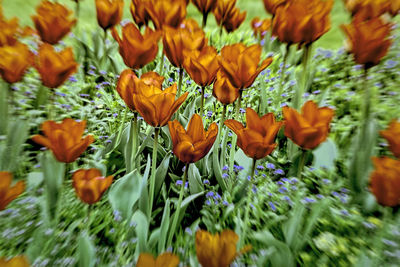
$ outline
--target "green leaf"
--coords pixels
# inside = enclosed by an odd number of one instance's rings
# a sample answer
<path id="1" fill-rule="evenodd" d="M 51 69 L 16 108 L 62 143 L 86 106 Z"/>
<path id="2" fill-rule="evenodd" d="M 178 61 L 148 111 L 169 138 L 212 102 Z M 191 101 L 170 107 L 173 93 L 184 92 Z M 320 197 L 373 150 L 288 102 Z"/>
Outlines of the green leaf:
<path id="1" fill-rule="evenodd" d="M 76 254 L 78 265 L 80 267 L 91 267 L 95 265 L 95 260 L 96 258 L 94 245 L 86 233 L 85 233 L 78 238 L 78 243 L 77 256 Z"/>
<path id="2" fill-rule="evenodd" d="M 189 188 L 191 195 L 196 194 L 204 191 L 204 188 L 199 171 L 195 164 L 189 164 L 188 178 L 189 184 Z"/>
<path id="3" fill-rule="evenodd" d="M 156 171 L 155 190 L 154 199 L 157 200 L 157 196 L 158 196 L 161 189 L 163 182 L 164 184 L 165 179 L 168 169 L 171 156 L 171 155 L 169 152 L 163 159 L 161 163 L 158 167 Z"/>
<path id="4" fill-rule="evenodd" d="M 142 211 L 138 210 L 132 215 L 131 222 L 132 223 L 136 224 L 135 229 L 138 240 L 138 245 L 136 248 L 136 253 L 141 254 L 139 253 L 146 252 L 147 250 L 147 244 L 149 227 L 149 223 L 146 216 Z"/>
<path id="5" fill-rule="evenodd" d="M 161 222 L 159 239 L 158 242 L 158 253 L 160 254 L 165 251 L 165 246 L 167 238 L 170 221 L 170 203 L 168 199 L 165 204 L 164 210 Z"/>
<path id="6" fill-rule="evenodd" d="M 329 170 L 330 170 L 334 169 L 335 165 L 335 161 L 338 155 L 338 150 L 336 145 L 334 141 L 330 139 L 326 139 L 328 140 L 321 144 L 313 151 L 314 158 L 313 167 L 316 168 L 321 168 L 323 167 Z"/>
<path id="7" fill-rule="evenodd" d="M 239 173 L 241 173 L 241 174 L 246 176 L 246 178 L 249 174 L 250 176 L 252 165 L 253 160 L 246 155 L 245 156 L 244 152 L 240 149 L 236 151 L 234 158 L 238 165 L 242 166 L 245 169 Z"/>
<path id="8" fill-rule="evenodd" d="M 28 174 L 27 179 L 27 187 L 30 189 L 34 189 L 38 187 L 43 181 L 44 180 L 44 176 L 42 172 L 32 172 Z"/>

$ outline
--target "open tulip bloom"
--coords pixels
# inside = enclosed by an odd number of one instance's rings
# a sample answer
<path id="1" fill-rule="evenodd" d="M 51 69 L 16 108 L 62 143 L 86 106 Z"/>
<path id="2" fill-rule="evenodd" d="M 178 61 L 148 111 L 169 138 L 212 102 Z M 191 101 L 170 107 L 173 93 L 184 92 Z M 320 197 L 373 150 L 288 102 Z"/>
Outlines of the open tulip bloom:
<path id="1" fill-rule="evenodd" d="M 5 209 L 7 205 L 21 194 L 25 189 L 25 185 L 24 181 L 18 181 L 15 185 L 11 186 L 12 178 L 12 174 L 8 172 L 4 171 L 0 171 L 0 211 Z"/>

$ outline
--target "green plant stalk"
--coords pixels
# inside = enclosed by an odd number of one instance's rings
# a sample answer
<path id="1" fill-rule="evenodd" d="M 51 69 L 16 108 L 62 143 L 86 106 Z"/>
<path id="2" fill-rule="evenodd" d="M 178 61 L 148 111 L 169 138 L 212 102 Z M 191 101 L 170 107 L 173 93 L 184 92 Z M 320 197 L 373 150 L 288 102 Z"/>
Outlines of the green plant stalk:
<path id="1" fill-rule="evenodd" d="M 162 76 L 163 76 L 164 67 L 163 69 L 164 61 L 164 56 L 165 58 L 163 51 L 164 50 L 161 50 L 160 61 L 159 69 L 158 73 Z"/>
<path id="2" fill-rule="evenodd" d="M 201 97 L 200 112 L 200 116 L 203 120 L 204 110 L 204 105 L 205 91 L 205 87 L 204 85 L 201 89 Z"/>
<path id="3" fill-rule="evenodd" d="M 119 129 L 116 141 L 116 146 L 112 149 L 115 149 L 118 145 L 121 139 L 122 134 L 124 129 L 124 125 L 126 120 L 128 108 L 126 108 L 124 112 L 123 119 L 121 123 L 120 129 Z"/>
<path id="4" fill-rule="evenodd" d="M 191 165 L 188 162 L 185 166 L 184 176 L 183 177 L 183 181 L 179 195 L 178 204 L 177 202 L 176 210 L 171 227 L 169 234 L 167 243 L 167 247 L 170 247 L 172 243 L 172 240 L 174 236 L 176 229 L 177 224 L 180 214 L 180 208 L 182 203 L 184 192 L 186 182 L 188 174 L 189 165 Z"/>
<path id="5" fill-rule="evenodd" d="M 136 160 L 135 155 L 136 157 L 136 151 L 138 147 L 138 113 L 136 112 L 134 112 L 134 116 L 132 122 L 131 121 L 132 124 L 130 134 L 130 138 L 132 138 L 132 150 L 128 164 L 128 166 L 126 166 L 127 170 L 128 173 L 132 171 L 136 168 Z"/>
<path id="6" fill-rule="evenodd" d="M 55 101 L 55 97 L 54 90 L 53 90 L 49 88 L 47 88 L 50 92 L 50 104 L 49 102 L 47 106 L 48 110 L 48 120 L 54 120 L 54 117 L 53 110 L 55 107 L 54 103 Z"/>
<path id="7" fill-rule="evenodd" d="M 150 188 L 149 195 L 150 199 L 149 208 L 149 214 L 148 212 L 149 218 L 149 223 L 151 220 L 151 215 L 153 206 L 154 198 L 155 185 L 156 173 L 157 154 L 158 146 L 158 137 L 160 129 L 159 127 L 156 127 L 154 131 L 154 140 L 152 156 L 151 176 L 150 179 Z"/>
<path id="8" fill-rule="evenodd" d="M 302 154 L 301 154 L 299 163 L 297 167 L 298 167 L 297 170 L 297 178 L 300 180 L 302 176 L 303 168 L 304 170 L 305 163 L 307 152 L 307 151 L 302 149 Z"/>
<path id="9" fill-rule="evenodd" d="M 373 265 L 371 266 L 382 266 L 383 262 L 379 262 L 379 258 L 380 259 L 384 258 L 383 251 L 384 247 L 383 240 L 385 236 L 385 234 L 392 219 L 392 208 L 390 207 L 384 207 L 382 219 L 382 223 L 380 228 L 376 234 L 373 244 L 376 244 L 376 255 L 378 256 L 373 258 Z"/>
<path id="10" fill-rule="evenodd" d="M 232 173 L 233 171 L 234 160 L 236 143 L 237 143 L 237 135 L 233 135 L 232 140 L 230 152 L 229 165 L 229 173 Z M 239 118 L 239 113 L 241 104 L 242 96 L 242 90 L 239 90 L 239 97 L 238 97 L 235 109 L 235 112 L 234 119 L 238 120 Z"/>
<path id="11" fill-rule="evenodd" d="M 255 169 L 257 160 L 253 158 L 253 162 L 251 171 L 250 182 L 248 191 L 247 195 L 245 212 L 244 219 L 243 227 L 242 232 L 240 237 L 239 246 L 240 248 L 243 247 L 246 237 L 248 228 L 249 218 L 249 214 L 251 206 L 250 207 L 251 202 L 251 198 L 252 194 L 251 195 L 254 179 Z"/>
<path id="12" fill-rule="evenodd" d="M 178 85 L 178 90 L 176 96 L 176 98 L 179 98 L 181 94 L 182 88 L 183 72 L 183 68 L 181 68 L 183 67 L 179 68 L 179 72 Z"/>
<path id="13" fill-rule="evenodd" d="M 218 134 L 216 140 L 214 144 L 213 151 L 213 160 L 214 162 L 218 161 L 218 157 L 220 148 L 219 143 L 220 145 L 220 140 L 225 119 L 226 113 L 227 105 L 224 104 L 223 106 L 223 110 L 221 116 L 220 122 L 219 123 L 219 127 Z M 222 190 L 225 191 L 226 189 L 226 185 L 224 180 L 219 178 L 217 178 L 218 182 L 220 185 Z M 225 156 L 225 154 L 223 150 L 221 150 L 221 154 L 219 162 L 220 163 L 222 162 L 222 158 L 226 157 Z"/>
<path id="14" fill-rule="evenodd" d="M 281 97 L 283 93 L 283 89 L 285 81 L 285 70 L 290 48 L 289 44 L 287 44 L 285 53 L 283 57 L 283 65 L 281 71 L 281 76 L 279 82 L 278 91 L 277 95 L 275 99 L 275 105 L 276 109 L 278 109 L 281 101 L 280 100 Z"/>
<path id="15" fill-rule="evenodd" d="M 297 90 L 296 90 L 294 99 L 293 108 L 298 109 L 296 110 L 300 109 L 303 94 L 304 94 L 307 84 L 308 74 L 307 72 L 308 68 L 309 58 L 311 51 L 311 44 L 307 45 L 306 44 L 303 48 L 304 52 L 303 53 L 302 63 L 303 71 L 301 81 L 301 83 Z"/>
<path id="16" fill-rule="evenodd" d="M 8 88 L 6 88 L 8 86 L 5 86 L 6 83 L 4 82 L 0 82 L 0 83 L 4 84 L 4 86 L 5 88 L 1 88 L 0 91 L 0 118 L 1 116 L 0 123 L 0 135 L 6 135 L 7 132 L 9 112 L 8 97 Z"/>

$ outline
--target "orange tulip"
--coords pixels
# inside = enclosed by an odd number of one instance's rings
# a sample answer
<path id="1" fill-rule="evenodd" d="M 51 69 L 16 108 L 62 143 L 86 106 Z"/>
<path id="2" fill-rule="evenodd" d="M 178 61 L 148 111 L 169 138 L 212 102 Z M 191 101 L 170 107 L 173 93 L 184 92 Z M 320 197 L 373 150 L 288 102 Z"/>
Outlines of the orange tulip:
<path id="1" fill-rule="evenodd" d="M 148 25 L 148 23 L 151 19 L 145 7 L 152 4 L 152 0 L 133 0 L 131 1 L 130 10 L 131 14 L 136 24 L 140 27 L 144 25 Z"/>
<path id="2" fill-rule="evenodd" d="M 76 23 L 76 19 L 70 19 L 71 14 L 72 16 L 72 11 L 67 9 L 66 7 L 58 3 L 55 3 L 45 0 L 36 8 L 37 15 L 33 16 L 32 17 L 36 29 L 42 41 L 53 45 L 58 43 L 64 36 L 70 32 L 72 26 Z"/>
<path id="3" fill-rule="evenodd" d="M 367 21 L 363 21 L 353 20 L 351 24 L 347 25 L 341 25 L 342 30 L 345 32 L 349 39 L 350 51 L 353 54 L 355 62 L 363 65 L 367 68 L 377 65 L 383 57 L 387 54 L 388 50 L 392 43 L 390 39 L 391 24 L 385 23 L 379 18 L 375 18 Z"/>
<path id="4" fill-rule="evenodd" d="M 185 130 L 181 124 L 176 120 L 168 122 L 168 125 L 173 145 L 173 152 L 179 159 L 181 161 L 186 164 L 197 162 L 205 156 L 206 156 L 209 151 L 213 145 L 216 139 L 218 132 L 218 127 L 216 123 L 212 123 L 209 128 L 207 132 L 204 129 L 202 120 L 200 116 L 194 113 L 188 125 L 187 130 Z"/>
<path id="5" fill-rule="evenodd" d="M 251 86 L 258 75 L 258 74 L 272 63 L 272 57 L 270 57 L 261 62 L 261 64 L 259 67 L 259 62 L 261 57 L 262 47 L 257 44 L 247 47 L 241 43 L 237 43 L 239 44 L 230 45 L 223 47 L 221 51 L 221 59 L 219 63 L 221 70 L 227 78 L 228 77 L 233 86 L 242 90 Z"/>
<path id="6" fill-rule="evenodd" d="M 179 28 L 175 29 L 167 26 L 164 29 L 163 45 L 164 49 L 164 53 L 172 64 L 176 67 L 182 68 L 185 57 L 184 56 L 183 51 L 187 50 L 189 51 L 196 50 L 200 50 L 207 42 L 207 40 L 204 33 L 201 29 L 197 31 L 190 32 L 187 28 Z"/>
<path id="7" fill-rule="evenodd" d="M 15 83 L 21 81 L 23 76 L 28 68 L 33 64 L 33 55 L 29 49 L 26 45 L 18 42 L 12 46 L 6 46 L 0 47 L 0 58 L 2 59 L 0 62 L 0 76 L 8 83 Z"/>
<path id="8" fill-rule="evenodd" d="M 32 136 L 33 141 L 50 149 L 59 162 L 70 163 L 75 161 L 87 148 L 90 144 L 94 142 L 94 137 L 91 135 L 82 138 L 86 125 L 86 121 L 78 122 L 70 118 L 66 118 L 60 124 L 53 121 L 46 121 L 40 126 L 45 136 L 39 135 Z"/>
<path id="9" fill-rule="evenodd" d="M 184 28 L 188 30 L 191 33 L 195 32 L 200 31 L 204 33 L 204 31 L 199 26 L 196 20 L 195 20 L 191 18 L 185 18 L 187 19 L 183 20 L 180 26 L 180 28 Z"/>
<path id="10" fill-rule="evenodd" d="M 255 36 L 261 39 L 266 35 L 267 31 L 269 31 L 271 27 L 271 19 L 266 19 L 262 20 L 258 17 L 255 17 L 251 22 L 251 26 L 253 30 L 254 36 Z"/>
<path id="11" fill-rule="evenodd" d="M 158 50 L 158 41 L 161 36 L 161 32 L 153 31 L 147 27 L 144 35 L 142 35 L 137 27 L 132 23 L 128 23 L 123 27 L 122 32 L 122 40 L 119 36 L 117 32 L 113 27 L 112 31 L 112 35 L 119 44 L 119 51 L 123 59 L 125 64 L 129 67 L 133 69 L 137 69 L 141 68 L 150 62 L 156 57 Z"/>
<path id="12" fill-rule="evenodd" d="M 389 144 L 389 148 L 394 155 L 398 158 L 400 158 L 400 122 L 393 120 L 389 125 L 388 129 L 381 131 L 380 132 L 381 136 L 382 136 L 387 140 Z"/>
<path id="13" fill-rule="evenodd" d="M 233 9 L 234 9 L 236 4 L 236 0 L 220 0 L 218 1 L 217 2 L 215 8 L 213 11 L 216 21 L 218 25 L 223 25 L 224 22 L 229 20 L 230 15 L 231 16 Z"/>
<path id="14" fill-rule="evenodd" d="M 274 150 L 277 145 L 274 141 L 277 134 L 283 123 L 281 122 L 276 122 L 273 113 L 268 113 L 260 118 L 256 112 L 250 108 L 246 108 L 246 120 L 247 124 L 246 128 L 238 121 L 231 119 L 225 121 L 225 125 L 233 131 L 234 131 L 238 138 L 237 144 L 247 156 L 256 160 L 263 158 L 270 154 Z"/>
<path id="15" fill-rule="evenodd" d="M 388 9 L 389 14 L 394 17 L 400 13 L 400 0 L 391 0 Z"/>
<path id="16" fill-rule="evenodd" d="M 123 12 L 123 8 L 124 2 L 123 0 L 96 0 L 95 3 L 96 4 L 97 20 L 100 27 L 105 31 L 108 29 L 113 27 L 118 24 L 121 20 Z"/>
<path id="17" fill-rule="evenodd" d="M 138 261 L 136 267 L 175 267 L 179 265 L 179 257 L 178 257 L 172 253 L 167 252 L 162 254 L 161 254 L 155 259 L 152 254 L 144 253 L 140 253 Z"/>
<path id="18" fill-rule="evenodd" d="M 266 11 L 274 16 L 276 12 L 276 9 L 280 6 L 285 4 L 288 0 L 263 0 L 265 9 Z"/>
<path id="19" fill-rule="evenodd" d="M 148 82 L 136 78 L 134 81 L 135 85 L 134 86 L 133 102 L 136 109 L 147 123 L 155 127 L 161 127 L 167 124 L 170 119 L 174 113 L 178 110 L 181 105 L 185 100 L 189 92 L 187 92 L 176 100 L 175 100 L 177 88 L 176 84 L 174 84 L 168 88 L 164 90 L 157 86 Z"/>
<path id="20" fill-rule="evenodd" d="M 17 256 L 7 260 L 4 258 L 0 258 L 0 266 L 5 267 L 28 267 L 30 266 L 29 262 L 25 256 Z"/>
<path id="21" fill-rule="evenodd" d="M 334 111 L 328 107 L 319 108 L 311 99 L 304 104 L 301 110 L 301 114 L 299 114 L 297 110 L 289 107 L 283 107 L 283 114 L 285 121 L 285 136 L 304 149 L 313 149 L 326 140 L 330 129 L 330 123 L 334 115 Z"/>
<path id="22" fill-rule="evenodd" d="M 213 11 L 217 4 L 218 0 L 192 0 L 192 2 L 203 15 L 206 15 L 212 11 Z"/>
<path id="23" fill-rule="evenodd" d="M 345 2 L 345 6 L 348 11 L 351 12 L 352 16 L 356 16 L 357 15 L 358 20 L 363 21 L 378 17 L 379 17 L 388 11 L 390 4 L 393 0 L 388 1 L 386 0 L 346 0 Z"/>
<path id="24" fill-rule="evenodd" d="M 394 207 L 400 205 L 400 161 L 386 157 L 378 158 L 374 157 L 372 158 L 375 168 L 375 170 L 371 173 L 370 178 L 370 188 L 371 192 L 375 195 L 378 203 L 384 206 Z"/>
<path id="25" fill-rule="evenodd" d="M 38 71 L 41 78 L 42 84 L 50 88 L 56 88 L 63 84 L 68 78 L 72 73 L 76 72 L 78 65 L 74 59 L 73 51 L 71 47 L 69 47 L 60 52 L 56 52 L 50 44 L 45 43 L 40 46 L 37 58 L 36 57 L 35 67 Z"/>
<path id="26" fill-rule="evenodd" d="M 25 183 L 22 181 L 18 181 L 14 186 L 10 187 L 11 186 L 12 178 L 12 174 L 6 171 L 0 171 L 0 210 L 4 210 L 8 204 L 20 195 L 25 189 Z M 0 262 L 1 264 L 1 259 Z"/>
<path id="27" fill-rule="evenodd" d="M 233 86 L 227 77 L 220 71 L 218 71 L 216 79 L 213 85 L 213 96 L 218 99 L 221 103 L 225 105 L 233 103 L 239 96 L 239 89 Z"/>
<path id="28" fill-rule="evenodd" d="M 159 88 L 161 88 L 164 80 L 165 78 L 157 73 L 152 71 L 146 73 L 141 75 L 140 80 L 144 82 L 146 85 L 151 86 L 155 86 Z"/>
<path id="29" fill-rule="evenodd" d="M 235 31 L 241 25 L 245 19 L 247 12 L 245 11 L 241 13 L 240 14 L 240 9 L 236 8 L 234 8 L 229 15 L 229 16 L 222 24 L 222 25 L 228 33 Z"/>
<path id="30" fill-rule="evenodd" d="M 150 17 L 153 22 L 155 29 L 162 29 L 166 25 L 175 28 L 179 26 L 186 16 L 186 5 L 187 5 L 185 0 L 156 0 L 158 1 L 153 1 L 151 5 L 146 5 L 145 8 Z"/>
<path id="31" fill-rule="evenodd" d="M 330 29 L 330 14 L 333 4 L 333 0 L 297 0 L 295 1 L 289 1 L 283 6 L 277 7 L 273 23 L 273 34 L 282 42 L 290 44 L 296 43 L 300 45 L 304 44 L 308 45 L 317 40 Z"/>
<path id="32" fill-rule="evenodd" d="M 195 82 L 200 86 L 204 87 L 209 85 L 213 83 L 215 79 L 217 72 L 219 68 L 218 61 L 218 57 L 219 57 L 215 48 L 210 46 L 205 46 L 200 50 L 184 51 L 184 56 L 186 57 L 184 63 L 184 67 L 186 71 Z"/>
<path id="33" fill-rule="evenodd" d="M 198 230 L 196 233 L 195 245 L 196 247 L 196 252 L 198 260 L 203 267 L 228 267 L 233 261 L 241 252 L 238 253 L 236 250 L 236 243 L 238 242 L 239 238 L 236 233 L 230 230 L 225 230 L 219 234 L 212 235 L 212 234 L 206 231 L 202 230 Z"/>
<path id="34" fill-rule="evenodd" d="M 72 184 L 78 197 L 84 202 L 88 204 L 93 204 L 99 201 L 104 193 L 108 188 L 111 184 L 113 180 L 113 176 L 103 177 L 99 169 L 90 168 L 92 169 L 80 169 L 74 172 L 72 176 L 73 183 Z"/>
<path id="35" fill-rule="evenodd" d="M 10 45 L 14 45 L 17 41 L 19 27 L 17 18 L 14 18 L 8 21 L 3 18 L 1 19 L 0 20 L 0 46 Z"/>

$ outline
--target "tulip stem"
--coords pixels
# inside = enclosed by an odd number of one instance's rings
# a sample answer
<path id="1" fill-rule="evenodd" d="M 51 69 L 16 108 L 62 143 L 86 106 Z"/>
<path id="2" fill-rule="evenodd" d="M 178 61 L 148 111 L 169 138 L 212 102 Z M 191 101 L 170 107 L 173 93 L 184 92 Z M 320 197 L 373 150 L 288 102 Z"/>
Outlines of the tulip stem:
<path id="1" fill-rule="evenodd" d="M 0 121 L 0 135 L 6 135 L 7 131 L 8 120 L 9 114 L 9 110 L 8 99 L 7 94 L 9 93 L 7 88 L 1 88 L 0 91 L 0 104 L 1 102 L 0 109 L 0 117 L 2 118 Z M 5 82 L 2 82 L 0 80 L 0 86 L 1 84 L 1 83 L 5 85 Z"/>
<path id="2" fill-rule="evenodd" d="M 298 109 L 301 107 L 302 97 L 306 89 L 307 85 L 308 72 L 307 71 L 308 67 L 308 63 L 311 50 L 311 44 L 310 44 L 303 46 L 303 56 L 302 60 L 303 74 L 301 79 L 301 83 L 296 91 L 294 98 L 293 108 Z"/>
<path id="3" fill-rule="evenodd" d="M 156 170 L 157 157 L 158 143 L 158 138 L 160 129 L 159 127 L 155 127 L 154 130 L 154 139 L 152 157 L 152 165 L 151 169 L 150 186 L 150 190 L 149 194 L 150 198 L 149 212 L 148 214 L 149 218 L 149 222 L 151 221 L 151 217 L 153 205 L 154 197 L 155 186 Z"/>
<path id="4" fill-rule="evenodd" d="M 236 142 L 237 144 L 237 135 L 233 135 L 231 145 L 230 154 L 229 169 L 229 173 L 232 173 L 233 171 L 234 161 Z M 239 118 L 239 113 L 241 104 L 242 96 L 242 90 L 239 90 L 239 97 L 238 97 L 235 109 L 235 112 L 234 119 L 238 120 Z"/>
<path id="5" fill-rule="evenodd" d="M 201 99 L 200 114 L 200 115 L 203 120 L 204 110 L 204 103 L 205 93 L 205 89 L 204 85 L 201 89 Z"/>
<path id="6" fill-rule="evenodd" d="M 189 164 L 188 162 L 185 166 L 185 169 L 182 183 L 180 191 L 179 196 L 178 202 L 176 208 L 176 212 L 175 210 L 173 221 L 170 229 L 167 243 L 167 247 L 170 247 L 175 233 L 178 220 L 180 216 L 181 206 L 183 198 L 185 186 L 188 174 Z"/>
<path id="7" fill-rule="evenodd" d="M 297 170 L 297 178 L 300 180 L 302 176 L 302 174 L 305 164 L 307 153 L 307 151 L 302 149 L 302 154 L 301 154 Z"/>
<path id="8" fill-rule="evenodd" d="M 160 59 L 159 73 L 158 71 L 159 75 L 163 76 L 163 67 L 164 63 L 163 65 L 164 59 L 164 54 L 165 53 L 161 52 Z"/>
<path id="9" fill-rule="evenodd" d="M 285 81 L 285 72 L 286 64 L 289 53 L 289 49 L 290 47 L 288 43 L 286 46 L 285 53 L 283 57 L 283 65 L 281 69 L 281 76 L 279 82 L 278 90 L 278 94 L 276 97 L 276 102 L 275 106 L 277 110 L 279 108 L 279 104 L 283 93 L 283 89 Z"/>
<path id="10" fill-rule="evenodd" d="M 131 122 L 130 131 L 130 135 L 132 147 L 132 149 L 129 160 L 126 163 L 127 174 L 134 170 L 136 166 L 136 160 L 135 155 L 136 157 L 136 152 L 138 144 L 138 118 L 138 113 L 136 112 L 134 112 L 134 116 Z"/>
<path id="11" fill-rule="evenodd" d="M 220 141 L 222 133 L 222 129 L 224 124 L 227 106 L 227 105 L 224 104 L 223 106 L 223 110 L 221 116 L 221 118 L 219 122 L 219 129 L 216 140 L 214 144 L 213 153 L 213 164 L 216 162 L 218 162 L 218 158 L 220 146 Z M 217 176 L 216 177 L 218 183 L 223 191 L 227 190 L 225 189 L 227 188 L 224 180 Z M 221 149 L 221 154 L 219 158 L 219 162 L 220 164 L 219 167 L 223 166 L 221 163 L 222 163 L 224 158 L 225 158 L 225 154 L 224 150 Z"/>
<path id="12" fill-rule="evenodd" d="M 244 218 L 243 229 L 241 234 L 239 247 L 243 247 L 244 243 L 246 238 L 249 220 L 249 214 L 251 206 L 251 201 L 252 193 L 251 195 L 254 179 L 255 169 L 257 160 L 253 158 L 253 162 L 251 171 L 250 182 L 249 187 L 247 191 L 247 197 L 246 202 L 247 200 Z"/>
<path id="13" fill-rule="evenodd" d="M 182 87 L 183 73 L 183 68 L 181 68 L 183 67 L 179 68 L 179 72 L 178 85 L 178 91 L 176 97 L 177 98 L 179 98 L 181 94 Z"/>
<path id="14" fill-rule="evenodd" d="M 205 13 L 203 13 L 202 24 L 202 29 L 204 29 L 206 25 L 208 16 L 208 12 L 207 14 Z"/>

